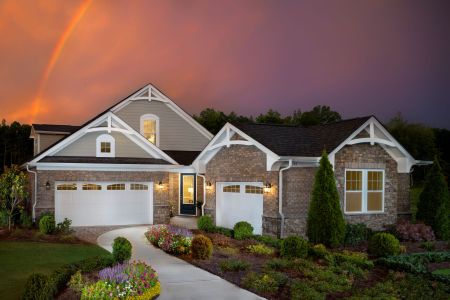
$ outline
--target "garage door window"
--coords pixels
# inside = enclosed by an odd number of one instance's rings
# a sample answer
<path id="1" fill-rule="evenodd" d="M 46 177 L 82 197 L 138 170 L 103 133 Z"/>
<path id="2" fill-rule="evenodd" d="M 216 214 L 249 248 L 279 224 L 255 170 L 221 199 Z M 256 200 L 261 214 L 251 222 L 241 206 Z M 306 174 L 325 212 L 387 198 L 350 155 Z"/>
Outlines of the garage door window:
<path id="1" fill-rule="evenodd" d="M 61 184 L 57 185 L 57 190 L 77 190 L 77 185 L 75 184 Z"/>
<path id="2" fill-rule="evenodd" d="M 93 184 L 83 184 L 82 186 L 82 190 L 100 190 L 102 189 L 101 185 Z"/>
<path id="3" fill-rule="evenodd" d="M 130 189 L 133 190 L 148 190 L 148 185 L 142 184 L 133 184 L 133 182 L 130 186 Z"/>
<path id="4" fill-rule="evenodd" d="M 111 185 L 107 185 L 107 190 L 125 190 L 125 184 L 109 184 Z"/>
<path id="5" fill-rule="evenodd" d="M 263 194 L 263 188 L 261 187 L 250 185 L 246 185 L 245 188 L 245 193 L 254 194 Z"/>
<path id="6" fill-rule="evenodd" d="M 240 193 L 240 185 L 229 185 L 231 186 L 226 186 L 223 188 L 223 192 L 234 193 Z"/>

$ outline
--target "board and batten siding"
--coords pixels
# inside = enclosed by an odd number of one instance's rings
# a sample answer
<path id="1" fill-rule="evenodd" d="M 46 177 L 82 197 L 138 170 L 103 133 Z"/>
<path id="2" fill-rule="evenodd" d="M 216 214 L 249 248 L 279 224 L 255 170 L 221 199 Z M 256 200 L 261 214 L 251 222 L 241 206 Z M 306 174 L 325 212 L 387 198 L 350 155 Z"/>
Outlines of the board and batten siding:
<path id="1" fill-rule="evenodd" d="M 96 140 L 99 135 L 105 134 L 105 132 L 91 132 L 86 134 L 66 147 L 61 150 L 54 155 L 57 156 L 77 156 L 96 157 Z M 127 137 L 123 134 L 118 132 L 111 132 L 110 135 L 114 137 L 115 141 L 115 157 L 128 157 L 147 158 L 151 158 L 152 156 L 146 152 Z"/>
<path id="2" fill-rule="evenodd" d="M 179 115 L 170 108 L 164 103 L 157 101 L 136 100 L 129 104 L 115 113 L 120 118 L 137 131 L 140 132 L 140 119 L 143 114 L 153 114 L 159 117 L 160 136 L 159 139 L 160 143 L 159 148 L 163 150 L 173 150 L 202 151 L 209 141 L 206 137 Z"/>

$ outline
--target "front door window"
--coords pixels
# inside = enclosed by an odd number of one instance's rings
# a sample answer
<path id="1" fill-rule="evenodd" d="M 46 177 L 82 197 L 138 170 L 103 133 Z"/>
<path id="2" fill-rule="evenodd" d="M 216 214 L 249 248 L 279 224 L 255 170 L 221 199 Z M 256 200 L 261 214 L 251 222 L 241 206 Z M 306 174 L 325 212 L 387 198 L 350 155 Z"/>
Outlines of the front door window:
<path id="1" fill-rule="evenodd" d="M 196 208 L 195 204 L 196 198 L 196 174 L 182 174 L 181 176 L 180 201 L 181 199 L 180 214 L 196 215 Z"/>

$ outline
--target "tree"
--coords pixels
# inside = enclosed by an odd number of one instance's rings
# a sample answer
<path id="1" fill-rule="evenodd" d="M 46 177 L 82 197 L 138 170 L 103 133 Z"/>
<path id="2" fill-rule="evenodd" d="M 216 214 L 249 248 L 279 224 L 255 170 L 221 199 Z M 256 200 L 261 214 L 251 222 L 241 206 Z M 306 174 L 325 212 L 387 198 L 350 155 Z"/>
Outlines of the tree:
<path id="1" fill-rule="evenodd" d="M 316 174 L 312 193 L 312 197 L 309 208 L 307 222 L 307 234 L 311 243 L 321 243 L 330 246 L 338 246 L 343 242 L 345 235 L 345 223 L 340 205 L 339 196 L 337 189 L 333 169 L 324 150 L 321 158 L 319 167 Z"/>
<path id="2" fill-rule="evenodd" d="M 322 124 L 326 124 L 342 120 L 341 119 L 341 115 L 338 112 L 334 111 L 333 112 L 329 106 L 316 105 L 311 111 L 302 113 L 299 120 L 299 124 L 305 126 L 317 125 Z"/>
<path id="3" fill-rule="evenodd" d="M 256 122 L 258 123 L 277 124 L 282 124 L 284 123 L 280 113 L 271 109 L 269 109 L 269 111 L 265 114 L 261 114 L 256 118 Z"/>
<path id="4" fill-rule="evenodd" d="M 212 133 L 215 134 L 226 124 L 227 120 L 226 116 L 223 112 L 217 111 L 211 108 L 208 108 L 200 112 L 199 116 L 193 115 L 194 119 L 196 120 L 207 129 Z"/>
<path id="5" fill-rule="evenodd" d="M 432 166 L 427 175 L 424 188 L 420 196 L 417 213 L 417 219 L 422 221 L 432 227 L 438 237 L 445 239 L 450 238 L 450 196 L 449 191 L 440 167 L 439 163 L 436 158 Z"/>
<path id="6" fill-rule="evenodd" d="M 26 174 L 20 171 L 17 166 L 13 166 L 10 168 L 6 169 L 4 173 L 0 177 L 0 200 L 1 206 L 6 212 L 8 216 L 8 227 L 11 231 L 12 220 L 14 216 L 19 205 L 22 204 L 27 196 L 27 178 Z"/>

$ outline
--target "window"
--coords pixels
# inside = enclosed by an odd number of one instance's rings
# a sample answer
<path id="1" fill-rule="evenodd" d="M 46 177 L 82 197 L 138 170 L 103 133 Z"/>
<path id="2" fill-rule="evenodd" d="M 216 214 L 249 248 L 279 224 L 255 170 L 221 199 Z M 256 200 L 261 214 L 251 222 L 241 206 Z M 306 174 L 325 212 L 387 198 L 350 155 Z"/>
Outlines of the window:
<path id="1" fill-rule="evenodd" d="M 111 185 L 107 185 L 107 190 L 125 190 L 125 184 L 109 184 Z"/>
<path id="2" fill-rule="evenodd" d="M 142 184 L 137 184 L 133 183 L 130 185 L 130 189 L 133 190 L 148 190 L 148 185 Z"/>
<path id="3" fill-rule="evenodd" d="M 229 185 L 231 186 L 227 186 L 223 187 L 223 192 L 238 193 L 240 193 L 240 185 Z"/>
<path id="4" fill-rule="evenodd" d="M 195 184 L 196 180 L 195 179 L 195 175 L 189 175 L 183 174 L 182 177 L 182 204 L 194 204 L 195 198 Z"/>
<path id="5" fill-rule="evenodd" d="M 74 182 L 73 184 L 61 184 L 57 185 L 57 190 L 77 190 L 77 186 Z"/>
<path id="6" fill-rule="evenodd" d="M 115 140 L 111 135 L 107 134 L 103 134 L 99 136 L 98 136 L 96 140 L 96 156 L 99 157 L 115 157 Z"/>
<path id="7" fill-rule="evenodd" d="M 263 194 L 263 188 L 261 187 L 250 185 L 246 185 L 245 188 L 245 193 L 254 194 Z"/>
<path id="8" fill-rule="evenodd" d="M 367 213 L 384 212 L 384 170 L 346 170 L 345 177 L 345 213 Z"/>
<path id="9" fill-rule="evenodd" d="M 90 184 L 90 183 L 88 184 L 83 184 L 82 186 L 82 190 L 100 190 L 102 189 L 101 185 L 94 184 Z"/>
<path id="10" fill-rule="evenodd" d="M 140 131 L 143 136 L 152 143 L 156 145 L 157 146 L 159 146 L 159 118 L 155 115 L 150 114 L 146 114 L 140 117 Z"/>

